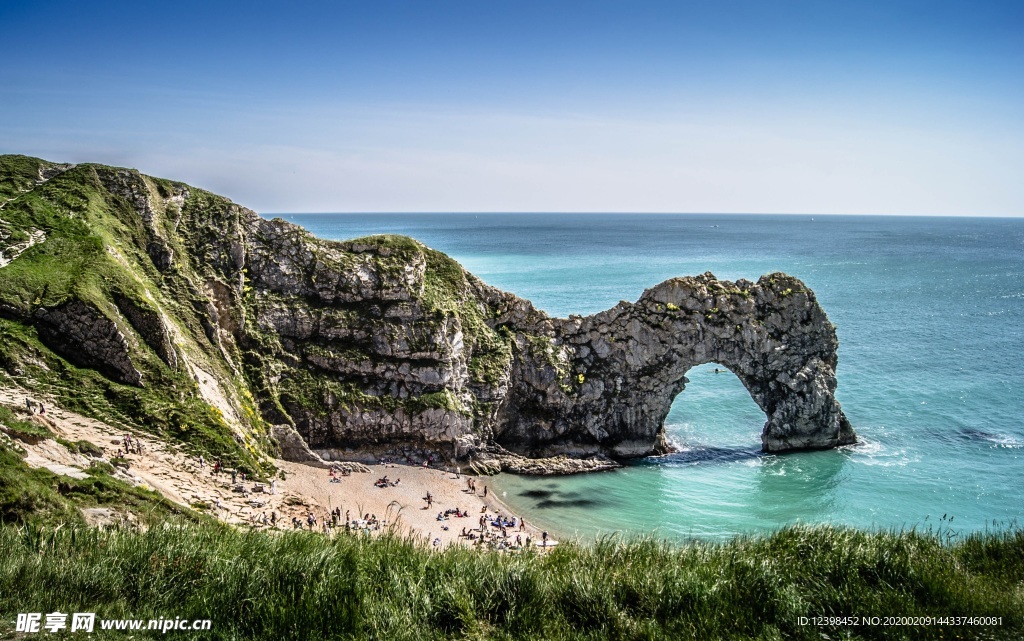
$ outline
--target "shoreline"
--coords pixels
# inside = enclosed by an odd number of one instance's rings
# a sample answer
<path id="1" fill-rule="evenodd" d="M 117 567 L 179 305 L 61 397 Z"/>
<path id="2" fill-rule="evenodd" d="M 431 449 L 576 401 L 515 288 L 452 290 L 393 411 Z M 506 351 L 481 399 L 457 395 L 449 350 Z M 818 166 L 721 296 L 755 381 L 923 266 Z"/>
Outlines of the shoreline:
<path id="1" fill-rule="evenodd" d="M 226 523 L 260 529 L 292 529 L 293 519 L 299 519 L 304 529 L 310 529 L 307 518 L 312 514 L 316 530 L 323 531 L 325 521 L 333 523 L 332 534 L 344 532 L 345 521 L 360 521 L 368 514 L 379 526 L 367 531 L 382 532 L 388 529 L 423 540 L 426 544 L 443 549 L 451 545 L 471 546 L 474 542 L 460 536 L 463 530 L 480 535 L 480 517 L 485 514 L 520 517 L 489 488 L 488 477 L 455 473 L 450 469 L 393 463 L 368 465 L 347 475 L 337 474 L 332 482 L 331 468 L 312 464 L 273 459 L 278 472 L 272 483 L 233 478 L 230 471 L 213 474 L 213 462 L 181 453 L 179 444 L 166 442 L 148 434 L 116 427 L 63 408 L 50 396 L 33 394 L 18 385 L 0 386 L 0 401 L 18 412 L 24 412 L 26 398 L 46 402 L 46 414 L 29 417 L 45 425 L 55 436 L 33 444 L 19 443 L 27 452 L 25 463 L 31 467 L 47 469 L 57 475 L 85 477 L 93 460 L 109 462 L 127 434 L 144 444 L 144 454 L 132 453 L 122 456 L 129 464 L 127 469 L 116 468 L 116 477 L 133 485 L 153 490 L 179 505 L 215 516 Z M 88 523 L 99 526 L 134 522 L 133 516 L 111 505 L 82 511 Z M 89 457 L 69 450 L 54 439 L 60 438 L 73 442 L 88 441 L 104 452 L 102 456 Z M 542 531 L 528 521 L 520 536 L 540 540 Z M 383 477 L 400 483 L 378 488 L 374 482 Z M 446 520 L 438 520 L 439 513 L 456 509 L 465 516 L 449 515 Z M 469 492 L 466 481 L 472 477 L 479 491 Z M 340 517 L 335 525 L 330 513 L 340 507 Z M 508 528 L 509 540 L 514 542 L 519 530 Z M 429 508 L 424 498 L 430 492 L 433 501 Z M 276 525 L 269 525 L 270 516 L 276 514 Z M 486 499 L 481 493 L 486 485 L 489 491 Z M 268 516 L 268 524 L 262 522 L 263 514 Z"/>
<path id="2" fill-rule="evenodd" d="M 319 516 L 336 507 L 358 513 L 374 515 L 381 521 L 381 530 L 391 527 L 400 533 L 423 539 L 428 545 L 443 548 L 453 545 L 473 546 L 474 542 L 461 536 L 462 528 L 479 536 L 479 518 L 484 515 L 522 518 L 494 493 L 486 481 L 487 477 L 463 474 L 458 475 L 450 469 L 394 463 L 367 465 L 369 472 L 354 472 L 331 483 L 329 469 L 312 465 L 277 460 L 275 464 L 285 472 L 286 479 L 278 482 L 278 489 L 288 495 L 306 497 L 306 505 L 290 507 L 311 510 Z M 514 542 L 516 535 L 538 541 L 543 531 L 528 521 L 523 531 L 509 528 L 509 540 Z M 392 481 L 400 481 L 397 486 L 377 487 L 374 482 L 385 477 Z M 439 522 L 438 515 L 455 508 L 466 516 L 450 516 Z M 477 487 L 477 492 L 469 492 L 466 479 L 473 479 Z M 424 498 L 428 491 L 433 498 L 429 509 Z M 486 497 L 481 494 L 485 485 L 489 489 Z M 290 516 L 296 511 L 290 508 L 286 513 Z"/>

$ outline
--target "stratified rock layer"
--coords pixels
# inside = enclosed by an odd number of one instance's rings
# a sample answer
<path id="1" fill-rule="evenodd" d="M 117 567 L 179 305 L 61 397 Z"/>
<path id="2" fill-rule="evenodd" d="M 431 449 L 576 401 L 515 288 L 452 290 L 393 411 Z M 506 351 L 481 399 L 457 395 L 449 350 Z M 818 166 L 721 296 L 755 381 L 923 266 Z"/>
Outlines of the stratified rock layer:
<path id="1" fill-rule="evenodd" d="M 406 237 L 378 236 L 341 242 L 324 241 L 283 220 L 269 221 L 225 199 L 182 184 L 145 177 L 135 171 L 91 165 L 61 167 L 57 186 L 47 185 L 49 165 L 41 161 L 38 179 L 26 178 L 11 203 L 25 222 L 20 238 L 46 226 L 46 239 L 1 270 L 20 269 L 58 249 L 63 211 L 79 235 L 98 210 L 109 212 L 101 238 L 123 235 L 80 268 L 89 286 L 31 293 L 27 277 L 0 291 L 0 315 L 33 325 L 41 341 L 65 358 L 127 385 L 143 386 L 163 371 L 187 371 L 213 405 L 228 403 L 223 416 L 234 425 L 277 425 L 282 447 L 299 452 L 292 434 L 298 433 L 316 455 L 332 461 L 383 456 L 474 459 L 489 470 L 496 465 L 536 472 L 537 465 L 561 472 L 608 468 L 614 459 L 665 453 L 664 421 L 692 366 L 714 361 L 735 373 L 767 416 L 761 443 L 766 451 L 835 447 L 856 438 L 835 397 L 837 333 L 809 288 L 786 274 L 764 275 L 757 283 L 720 281 L 710 274 L 669 280 L 645 292 L 640 299 L 588 317 L 551 318 L 520 298 L 485 285 L 446 256 Z M 27 202 L 60 203 L 44 221 Z M 522 456 L 552 460 L 551 465 L 528 463 Z M 241 410 L 251 402 L 261 416 Z"/>
<path id="2" fill-rule="evenodd" d="M 855 435 L 834 396 L 837 341 L 835 330 L 812 294 L 799 280 L 782 274 L 763 276 L 758 283 L 719 281 L 708 272 L 702 276 L 671 279 L 645 292 L 637 303 L 621 303 L 614 308 L 586 318 L 552 319 L 542 323 L 551 342 L 542 348 L 555 355 L 559 366 L 550 367 L 545 354 L 537 358 L 537 349 L 523 349 L 514 365 L 512 390 L 495 439 L 510 450 L 532 454 L 608 452 L 621 458 L 666 451 L 663 424 L 675 397 L 685 388 L 687 370 L 697 365 L 715 362 L 735 373 L 767 416 L 761 439 L 764 451 L 824 448 L 855 442 Z"/>

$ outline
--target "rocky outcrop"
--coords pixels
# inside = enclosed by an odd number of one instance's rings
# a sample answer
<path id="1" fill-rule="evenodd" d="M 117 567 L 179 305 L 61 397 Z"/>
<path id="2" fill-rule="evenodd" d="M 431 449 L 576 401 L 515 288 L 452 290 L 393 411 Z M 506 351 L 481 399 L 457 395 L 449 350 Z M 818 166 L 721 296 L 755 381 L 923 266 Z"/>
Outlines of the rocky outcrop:
<path id="1" fill-rule="evenodd" d="M 73 301 L 58 307 L 37 309 L 34 315 L 39 336 L 49 347 L 77 365 L 95 369 L 122 383 L 142 385 L 143 376 L 132 360 L 132 346 L 115 322 L 109 318 L 93 305 L 80 301 Z"/>
<path id="2" fill-rule="evenodd" d="M 837 341 L 835 330 L 810 291 L 798 280 L 780 273 L 764 276 L 757 283 L 720 281 L 708 273 L 698 277 L 671 279 L 645 292 L 637 303 L 623 303 L 610 310 L 585 318 L 547 320 L 533 330 L 546 339 L 523 348 L 515 362 L 514 383 L 494 437 L 498 443 L 511 450 L 537 456 L 560 452 L 576 456 L 599 452 L 627 458 L 666 451 L 663 424 L 675 397 L 685 388 L 687 370 L 704 363 L 718 363 L 735 373 L 767 416 L 761 439 L 764 451 L 827 448 L 854 442 L 856 436 L 834 397 Z"/>
<path id="3" fill-rule="evenodd" d="M 89 200 L 73 193 L 76 179 L 111 210 L 106 229 L 121 229 L 125 237 L 105 252 L 86 300 L 70 289 L 58 304 L 40 305 L 26 295 L 32 283 L 0 293 L 0 313 L 28 319 L 48 346 L 72 361 L 130 385 L 160 379 L 165 370 L 216 372 L 220 388 L 237 390 L 237 407 L 254 408 L 243 421 L 253 426 L 271 424 L 288 456 L 340 460 L 370 460 L 382 456 L 473 462 L 482 469 L 504 468 L 527 473 L 563 473 L 607 469 L 620 459 L 666 452 L 664 421 L 692 366 L 714 362 L 736 374 L 766 415 L 761 447 L 767 451 L 825 448 L 853 442 L 856 438 L 835 397 L 837 345 L 835 329 L 805 284 L 785 274 L 770 274 L 757 281 L 719 281 L 711 274 L 669 280 L 645 292 L 640 299 L 588 317 L 551 318 L 520 298 L 485 285 L 448 257 L 408 238 L 385 235 L 340 242 L 322 240 L 283 220 L 268 220 L 223 198 L 177 183 L 149 178 L 131 170 L 80 165 L 65 172 L 47 192 L 59 212 L 70 212 Z"/>
<path id="4" fill-rule="evenodd" d="M 667 452 L 663 425 L 674 398 L 684 389 L 689 368 L 713 361 L 736 373 L 766 415 L 761 447 L 767 451 L 825 448 L 854 442 L 855 436 L 834 395 L 838 340 L 834 328 L 805 284 L 785 274 L 767 275 L 756 283 L 719 281 L 711 274 L 670 280 L 649 290 L 638 300 L 586 318 L 551 319 L 522 300 L 484 285 L 438 254 L 409 240 L 383 237 L 338 243 L 320 241 L 283 222 L 250 217 L 255 232 L 246 236 L 250 284 L 255 291 L 249 310 L 266 343 L 274 345 L 277 375 L 266 386 L 278 390 L 276 401 L 313 448 L 375 455 L 397 444 L 434 448 L 443 458 L 487 457 L 491 445 L 532 458 L 609 456 L 627 458 Z M 526 465 L 508 457 L 489 457 L 512 469 L 561 467 Z M 453 269 L 455 279 L 440 284 L 435 272 Z M 575 467 L 602 470 L 601 464 Z"/>
<path id="5" fill-rule="evenodd" d="M 166 203 L 160 198 L 154 198 L 153 191 L 143 175 L 137 172 L 125 171 L 101 167 L 97 169 L 97 175 L 105 188 L 112 194 L 122 199 L 138 217 L 148 233 L 145 250 L 159 271 L 167 271 L 173 262 L 174 253 L 167 239 L 161 223 L 160 211 L 166 209 Z M 153 207 L 155 201 L 159 202 L 161 206 L 159 210 Z"/>
<path id="6" fill-rule="evenodd" d="M 502 452 L 492 456 L 482 454 L 475 460 L 470 463 L 469 472 L 479 475 L 492 475 L 503 471 L 517 474 L 541 476 L 556 476 L 605 471 L 621 468 L 622 464 L 605 456 L 593 456 L 585 458 L 575 458 L 562 455 L 553 457 L 531 458 L 506 452 Z"/>
<path id="7" fill-rule="evenodd" d="M 142 303 L 122 294 L 114 293 L 112 297 L 118 309 L 144 341 L 169 367 L 174 368 L 178 366 L 177 355 L 173 347 L 169 331 L 159 313 Z"/>

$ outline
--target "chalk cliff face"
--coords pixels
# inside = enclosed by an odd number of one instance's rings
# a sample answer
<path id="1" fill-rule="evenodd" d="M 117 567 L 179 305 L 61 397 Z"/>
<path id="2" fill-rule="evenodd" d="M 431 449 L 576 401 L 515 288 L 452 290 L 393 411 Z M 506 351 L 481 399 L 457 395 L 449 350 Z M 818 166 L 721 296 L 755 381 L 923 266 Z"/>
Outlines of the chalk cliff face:
<path id="1" fill-rule="evenodd" d="M 670 280 L 645 292 L 641 299 L 586 318 L 552 319 L 523 300 L 483 284 L 448 257 L 405 237 L 379 236 L 341 242 L 324 241 L 283 220 L 267 220 L 227 200 L 183 184 L 148 178 L 134 171 L 91 165 L 68 167 L 28 159 L 39 166 L 32 180 L 8 179 L 5 198 L 13 242 L 43 230 L 47 239 L 0 269 L 19 276 L 0 291 L 0 316 L 33 329 L 44 347 L 79 366 L 94 369 L 118 384 L 143 388 L 168 380 L 195 386 L 195 392 L 223 411 L 225 424 L 241 437 L 261 442 L 268 424 L 292 425 L 313 450 L 329 460 L 427 451 L 448 459 L 481 458 L 504 450 L 531 457 L 604 455 L 632 457 L 667 451 L 662 426 L 674 398 L 686 385 L 685 373 L 695 365 L 714 361 L 735 372 L 767 416 L 761 443 L 766 451 L 833 447 L 856 439 L 834 396 L 837 340 L 834 329 L 810 290 L 794 277 L 772 273 L 755 283 L 718 281 L 711 274 Z M 39 291 L 19 274 L 43 263 L 71 222 L 84 226 L 96 260 L 81 268 L 91 286 Z M 7 370 L 24 370 L 24 355 L 0 353 Z M 30 207 L 33 197 L 53 206 L 43 218 Z"/>

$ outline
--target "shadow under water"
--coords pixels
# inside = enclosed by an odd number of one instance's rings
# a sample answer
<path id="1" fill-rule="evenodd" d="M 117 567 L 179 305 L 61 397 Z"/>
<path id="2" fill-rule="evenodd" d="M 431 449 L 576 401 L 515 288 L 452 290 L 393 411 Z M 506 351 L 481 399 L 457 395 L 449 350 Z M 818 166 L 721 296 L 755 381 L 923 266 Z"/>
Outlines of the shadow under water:
<path id="1" fill-rule="evenodd" d="M 528 489 L 517 493 L 519 497 L 534 499 L 536 508 L 544 509 L 553 508 L 587 508 L 605 506 L 610 502 L 603 499 L 595 492 L 583 492 L 576 490 L 564 490 L 558 489 L 557 484 L 550 483 L 543 488 Z"/>
<path id="2" fill-rule="evenodd" d="M 724 447 L 712 446 L 695 446 L 693 447 L 686 447 L 666 455 L 642 459 L 637 465 L 676 465 L 689 466 L 707 464 L 724 464 L 760 458 L 766 455 L 760 449 L 747 446 Z"/>

